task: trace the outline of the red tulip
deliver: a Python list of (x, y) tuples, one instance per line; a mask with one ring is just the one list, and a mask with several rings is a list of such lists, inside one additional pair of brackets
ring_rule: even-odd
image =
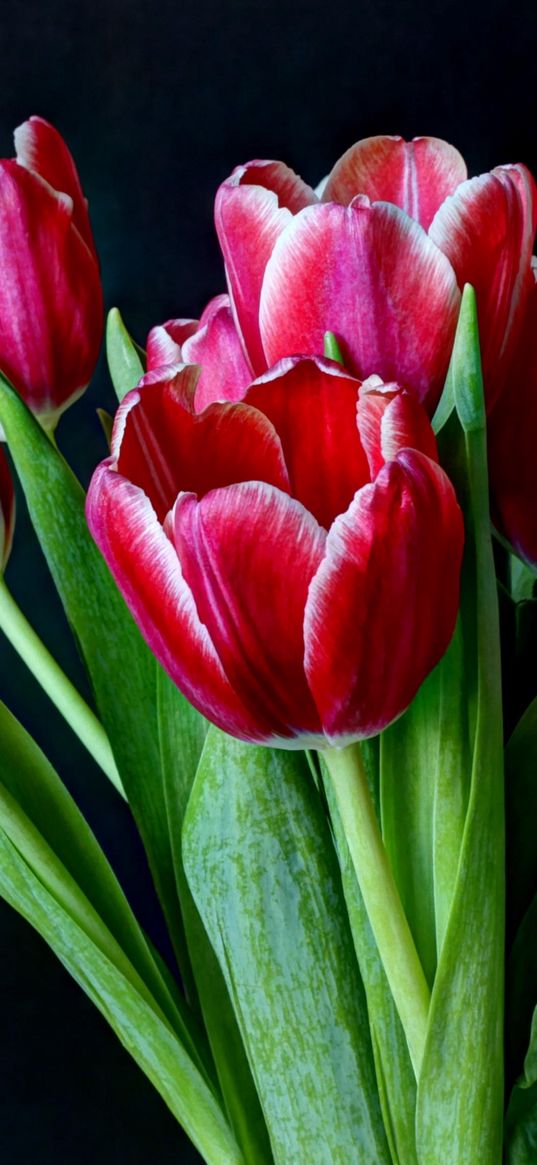
[(102, 337), (103, 307), (98, 262), (84, 198), (73, 159), (58, 132), (45, 121), (34, 116), (15, 131), (16, 159), (0, 161), (0, 367), (45, 426), (52, 428), (63, 409), (85, 389), (93, 373)]
[(10, 552), (12, 541), (15, 517), (15, 498), (12, 480), (7, 459), (0, 446), (0, 571), (4, 571)]
[(209, 302), (199, 321), (189, 319), (171, 320), (150, 330), (147, 342), (147, 370), (152, 371), (157, 368), (180, 362), (200, 365), (201, 369), (195, 396), (195, 407), (197, 412), (216, 400), (239, 400), (252, 379), (249, 368), (233, 318), (228, 295), (219, 295)]
[[(375, 137), (357, 143), (336, 164), (319, 196), (282, 163), (255, 161), (238, 168), (222, 185), (216, 198), (215, 219), (224, 257), (234, 317), (250, 367), (257, 376), (279, 358), (296, 353), (321, 353), (326, 329), (336, 334), (348, 368), (361, 378), (374, 373), (399, 381), (417, 394), (431, 415), (437, 403), (449, 360), (462, 286), (469, 281), (476, 289), (488, 414), (506, 415), (506, 409), (526, 412), (515, 384), (537, 378), (524, 324), (532, 289), (531, 256), (537, 218), (536, 186), (524, 165), (500, 167), (480, 177), (467, 180), (465, 163), (455, 149), (438, 139), (418, 138), (409, 143), (398, 137)], [(503, 533), (526, 559), (537, 563), (537, 490), (528, 493), (533, 477), (535, 427), (524, 423), (523, 415), (517, 423), (505, 423), (502, 451), (496, 442), (491, 456), (492, 508)], [(506, 477), (510, 479), (509, 496), (504, 495)]]
[(111, 457), (98, 468), (90, 486), (87, 511), (90, 527), (149, 645), (187, 698), (213, 722), (242, 739), (293, 747), (344, 742), (376, 733), (401, 713), (448, 645), (456, 618), (463, 533), (461, 515), (450, 482), (437, 463), (435, 441), (424, 411), (412, 396), (375, 378), (365, 386), (330, 360), (294, 358), (283, 361), (244, 390), (241, 400), (212, 404), (196, 413), (198, 369), (186, 366), (156, 367), (123, 401), (114, 424)]

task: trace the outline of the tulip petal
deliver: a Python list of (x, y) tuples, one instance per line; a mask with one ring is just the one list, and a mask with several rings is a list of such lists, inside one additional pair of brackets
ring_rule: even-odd
[(201, 371), (195, 395), (195, 407), (198, 412), (215, 401), (241, 401), (252, 378), (249, 366), (244, 355), (241, 341), (236, 328), (227, 296), (218, 296), (218, 302), (207, 307), (201, 318), (199, 329), (183, 344), (182, 355), (184, 362), (200, 365)]
[(315, 193), (283, 163), (267, 161), (254, 161), (238, 168), (220, 187), (215, 201), (215, 224), (225, 263), (231, 300), (237, 325), (251, 369), (257, 375), (267, 368), (259, 333), (259, 301), (264, 271), (277, 239), (295, 214), (305, 206), (317, 201)]
[(18, 389), (31, 409), (44, 420), (57, 414), (86, 387), (93, 373), (102, 334), (103, 314), (102, 293), (97, 263), (78, 231), (73, 228), (73, 205), (70, 196), (57, 193), (42, 179), (14, 161), (2, 161), (0, 165), (0, 348), (2, 355), (2, 370)]
[(492, 518), (497, 528), (511, 544), (517, 554), (537, 570), (537, 460), (535, 452), (535, 441), (537, 430), (537, 289), (534, 285), (528, 302), (523, 329), (513, 365), (508, 373), (504, 388), (488, 419), (488, 451)]
[(261, 296), (260, 327), (267, 361), (271, 365), (287, 354), (322, 354), (325, 331), (332, 331), (340, 342), (346, 365), (362, 379), (376, 372), (385, 381), (397, 380), (434, 409), (444, 383), (454, 334), (460, 297), (452, 267), (419, 226), (395, 206), (358, 199), (348, 209), (331, 203), (307, 208), (294, 218), (276, 244), (266, 270)]
[(333, 201), (347, 206), (357, 194), (365, 194), (373, 201), (389, 202), (399, 207), (428, 230), (434, 216), (446, 197), (454, 192), (457, 186), (468, 177), (464, 160), (456, 149), (443, 140), (430, 137), (418, 137), (409, 142), (398, 136), (375, 136), (360, 141), (350, 148), (334, 166), (322, 195), (324, 201)]
[(311, 584), (305, 615), (305, 669), (327, 736), (336, 744), (349, 739), (377, 734), (406, 709), (423, 679), (439, 660), (451, 638), (457, 614), (463, 534), (462, 519), (451, 484), (442, 470), (422, 453), (405, 451), (383, 468), (375, 482), (360, 489), (347, 512), (336, 520), (327, 537), (325, 556)]
[(320, 732), (319, 719), (304, 674), (303, 614), (309, 585), (323, 555), (325, 535), (312, 516), (295, 500), (265, 483), (247, 482), (210, 493), (198, 503), (192, 495), (181, 495), (176, 504), (173, 521), (175, 543), (185, 577), (193, 592), (200, 618), (207, 628), (232, 685), (252, 714), (271, 726), (272, 735), (283, 739)]
[(519, 338), (528, 297), (532, 288), (531, 257), (536, 225), (537, 193), (534, 181), (525, 166), (500, 168), (464, 183), (440, 208), (430, 228), (430, 236), (450, 260), (462, 289), (465, 282), (471, 283), (476, 290), (484, 380), (488, 408), (492, 407), (500, 391)]
[(118, 474), (110, 460), (98, 466), (91, 482), (87, 502), (88, 524), (126, 602), (151, 649), (176, 684), (196, 708), (224, 730), (247, 740), (259, 740), (263, 734), (229, 684), (206, 627), (200, 621), (193, 596), (184, 579), (179, 561), (171, 543), (159, 523), (149, 500), (141, 490)]
[(319, 359), (296, 358), (282, 361), (249, 388), (244, 402), (258, 409), (270, 419), (281, 441), (290, 482), (290, 491), (315, 517), (320, 525), (328, 529), (336, 516), (346, 510), (356, 490), (369, 479), (368, 465), (361, 445), (356, 422), (356, 410), (359, 382), (334, 363)]
[(17, 162), (46, 181), (54, 190), (68, 195), (73, 200), (73, 223), (96, 259), (96, 251), (89, 219), (87, 201), (84, 196), (75, 164), (73, 158), (62, 137), (54, 127), (40, 117), (33, 116), (15, 130), (14, 135)]
[(397, 384), (384, 384), (378, 377), (372, 376), (362, 384), (358, 400), (358, 428), (362, 445), (366, 454), (372, 480), (376, 477), (385, 463), (396, 458), (398, 452), (405, 448), (420, 450), (433, 460), (438, 461), (436, 441), (427, 413), (413, 395), (400, 390)]
[(258, 411), (242, 404), (214, 404), (197, 416), (192, 410), (192, 397), (196, 390), (197, 369), (189, 365), (157, 370), (143, 378), (139, 387), (126, 396), (117, 414), (113, 432), (112, 449), (120, 473), (145, 491), (162, 522), (173, 505), (179, 492), (190, 491), (202, 495), (215, 488), (243, 480), (265, 480), (284, 490), (288, 490), (289, 483), (280, 442), (270, 422)]
[(146, 345), (146, 367), (148, 372), (167, 365), (185, 362), (182, 357), (182, 344), (197, 330), (199, 321), (192, 319), (173, 319), (152, 328), (148, 334)]

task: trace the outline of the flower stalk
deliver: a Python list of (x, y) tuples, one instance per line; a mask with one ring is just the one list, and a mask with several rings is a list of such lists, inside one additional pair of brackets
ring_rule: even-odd
[(332, 748), (321, 751), (335, 797), (353, 865), (380, 956), (405, 1034), (415, 1075), (419, 1079), (426, 1037), (430, 1000), (430, 993), (404, 911), (382, 839), (358, 744), (341, 749)]

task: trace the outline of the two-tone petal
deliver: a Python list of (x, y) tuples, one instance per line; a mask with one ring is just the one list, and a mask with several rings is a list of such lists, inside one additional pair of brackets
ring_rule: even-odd
[(389, 202), (399, 207), (428, 230), (437, 211), (444, 201), (467, 177), (466, 165), (459, 152), (445, 141), (431, 137), (418, 137), (409, 142), (398, 136), (375, 136), (360, 141), (350, 148), (335, 165), (322, 192), (323, 201), (333, 201), (347, 206), (357, 194), (366, 194), (371, 201)]

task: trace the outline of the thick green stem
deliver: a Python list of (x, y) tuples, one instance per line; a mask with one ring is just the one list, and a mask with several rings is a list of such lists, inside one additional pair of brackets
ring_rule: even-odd
[(324, 759), (337, 804), (350, 854), (379, 953), (404, 1030), (415, 1075), (419, 1078), (426, 1036), (430, 999), (429, 990), (387, 857), (362, 761), (359, 746), (353, 745), (346, 748), (322, 750)]
[(100, 722), (54, 659), (31, 626), (8, 589), (4, 579), (0, 576), (0, 628), (48, 696), (121, 795), (125, 795), (108, 738)]

